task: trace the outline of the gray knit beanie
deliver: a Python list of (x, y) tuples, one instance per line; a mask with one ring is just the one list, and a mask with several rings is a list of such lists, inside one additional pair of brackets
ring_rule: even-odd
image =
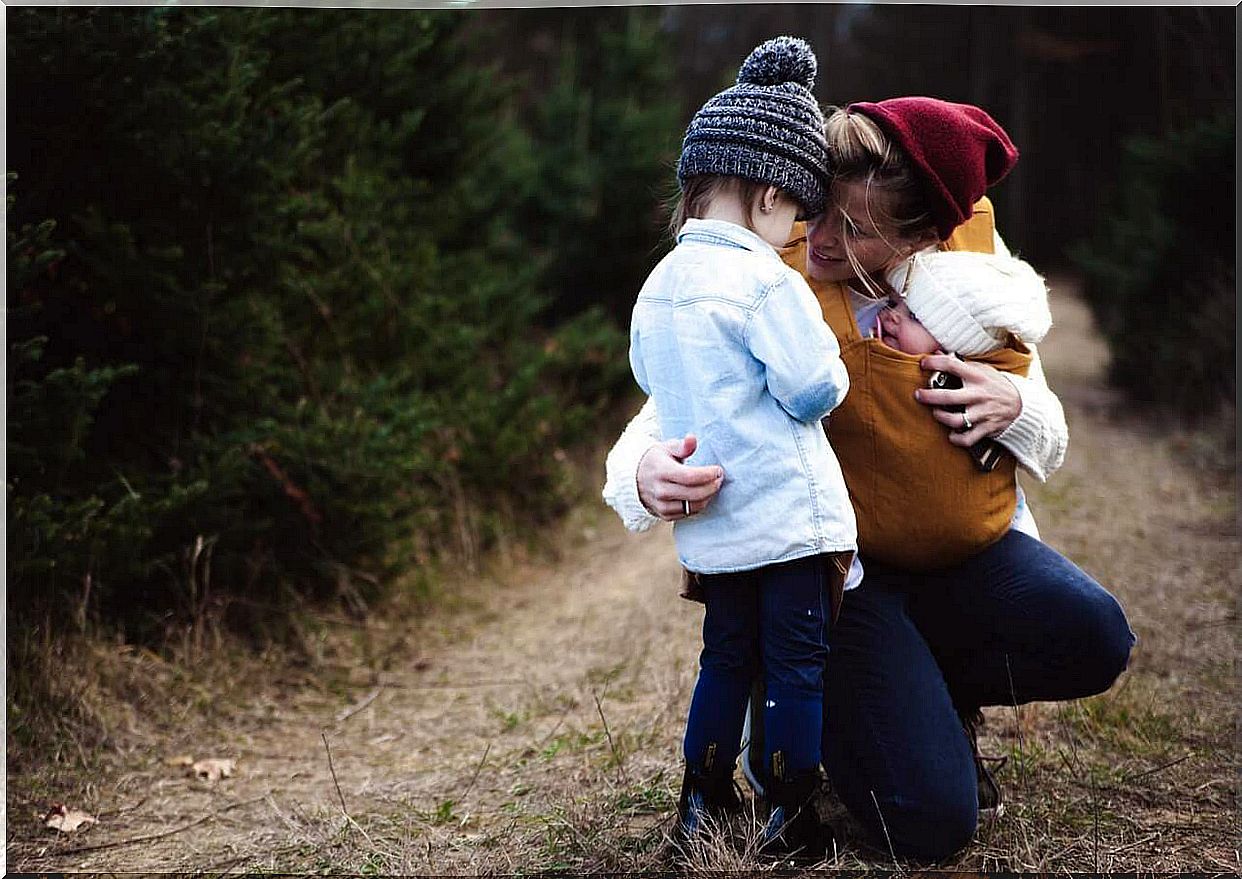
[(768, 40), (753, 50), (739, 70), (736, 84), (708, 100), (692, 119), (685, 136), (676, 175), (682, 188), (689, 178), (699, 175), (735, 176), (778, 187), (793, 196), (803, 207), (803, 217), (812, 216), (824, 210), (828, 180), (828, 157), (822, 111), (811, 93), (817, 70), (816, 56), (810, 46), (799, 38), (784, 36)]

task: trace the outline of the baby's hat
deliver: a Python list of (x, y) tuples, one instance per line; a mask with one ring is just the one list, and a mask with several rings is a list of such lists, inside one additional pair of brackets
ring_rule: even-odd
[(1039, 344), (1052, 325), (1045, 282), (1028, 263), (1013, 257), (960, 251), (919, 253), (889, 273), (888, 280), (894, 290), (901, 291), (911, 312), (946, 351), (975, 357), (1003, 346), (1009, 333), (1028, 344)]
[(800, 38), (784, 36), (767, 40), (752, 51), (739, 70), (736, 84), (715, 95), (695, 114), (685, 134), (677, 170), (678, 184), (683, 187), (689, 178), (698, 175), (728, 175), (778, 187), (793, 196), (803, 207), (802, 216), (812, 216), (822, 211), (826, 202), (828, 159), (822, 111), (812, 93), (818, 64), (812, 48)]

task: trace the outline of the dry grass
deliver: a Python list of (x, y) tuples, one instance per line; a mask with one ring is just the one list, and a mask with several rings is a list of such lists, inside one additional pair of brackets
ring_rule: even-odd
[[(476, 573), (448, 573), (437, 612), (420, 616), (396, 603), (362, 627), (324, 621), (309, 623), (298, 663), (291, 654), (250, 657), (222, 646), (186, 666), (115, 645), (79, 644), (57, 656), (71, 689), (109, 733), (103, 742), (69, 743), (62, 765), (19, 759), (8, 780), (11, 869), (484, 874), (545, 871), (769, 871), (781, 866), (753, 856), (754, 816), (680, 857), (667, 840), (680, 776), (679, 740), (695, 672), (699, 618), (696, 608), (676, 598), (677, 569), (667, 528), (630, 536), (592, 499), (574, 512), (540, 549), (512, 541)], [(1008, 811), (948, 867), (959, 870), (1238, 872), (1235, 728), (1238, 689), (1234, 671), (1238, 550), (1235, 482), (1211, 463), (1228, 457), (1207, 433), (1159, 429), (1125, 412), (1099, 382), (1104, 354), (1075, 298), (1053, 297), (1058, 326), (1043, 349), (1051, 381), (1066, 401), (1073, 439), (1067, 464), (1048, 486), (1027, 486), (1045, 537), (1119, 595), (1140, 638), (1130, 669), (1110, 694), (1076, 703), (988, 710), (983, 749), (1010, 757), (1000, 774)], [(830, 799), (821, 805), (842, 829), (839, 848), (822, 867), (842, 870), (912, 869), (861, 837)], [(100, 824), (79, 838), (57, 838), (32, 819), (52, 799), (102, 813)], [(215, 784), (192, 781), (163, 764), (171, 754), (209, 752), (238, 759), (238, 776)]]

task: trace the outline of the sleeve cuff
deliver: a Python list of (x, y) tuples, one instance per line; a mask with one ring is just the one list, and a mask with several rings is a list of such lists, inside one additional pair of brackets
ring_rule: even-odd
[(642, 431), (634, 429), (642, 417), (641, 412), (617, 441), (606, 458), (606, 480), (602, 492), (603, 501), (618, 514), (627, 530), (638, 532), (646, 531), (661, 520), (649, 512), (639, 499), (636, 479), (638, 466), (643, 456), (658, 441)]
[(1045, 429), (1048, 419), (1038, 394), (1031, 392), (1029, 380), (1008, 373), (1004, 373), (1018, 392), (1021, 402), (1021, 409), (1017, 418), (996, 437), (997, 441), (1012, 453), (1022, 467), (1040, 482), (1046, 481), (1049, 470), (1045, 469), (1044, 463), (1047, 456)]

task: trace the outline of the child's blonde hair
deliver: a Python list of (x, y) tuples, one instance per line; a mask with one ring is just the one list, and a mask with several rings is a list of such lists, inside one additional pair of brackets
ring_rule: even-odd
[(751, 231), (755, 231), (752, 219), (754, 210), (769, 185), (740, 177), (721, 175), (698, 175), (687, 179), (673, 201), (668, 228), (670, 236), (674, 241), (687, 219), (702, 219), (711, 201), (723, 195), (733, 195), (747, 210), (745, 226)]

